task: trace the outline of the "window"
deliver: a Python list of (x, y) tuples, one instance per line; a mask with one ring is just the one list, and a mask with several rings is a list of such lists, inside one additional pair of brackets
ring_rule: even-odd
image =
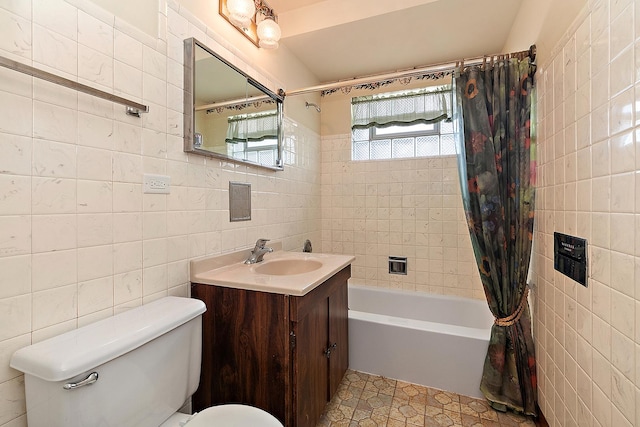
[(370, 160), (455, 155), (455, 146), (453, 128), (450, 118), (451, 91), (449, 87), (439, 87), (434, 90), (406, 91), (352, 99), (352, 160)]
[(276, 164), (278, 147), (277, 146), (277, 112), (268, 112), (266, 113), (243, 114), (229, 117), (227, 135), (226, 139), (228, 155), (235, 158), (263, 164)]
[(228, 144), (228, 155), (237, 159), (247, 160), (255, 163), (275, 165), (276, 164), (277, 154), (277, 138), (268, 139), (258, 142), (253, 142), (251, 141)]

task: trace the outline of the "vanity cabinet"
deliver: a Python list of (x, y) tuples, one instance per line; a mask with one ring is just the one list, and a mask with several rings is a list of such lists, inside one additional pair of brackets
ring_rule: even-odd
[(350, 266), (347, 266), (305, 295), (296, 296), (231, 288), (206, 284), (192, 283), (192, 296), (205, 302), (207, 309), (203, 316), (203, 346), (200, 385), (193, 397), (194, 410), (198, 411), (213, 405), (225, 403), (244, 403), (264, 409), (274, 415), (287, 427), (314, 427), (325, 407), (335, 392), (348, 367), (348, 304), (347, 281), (350, 276)]

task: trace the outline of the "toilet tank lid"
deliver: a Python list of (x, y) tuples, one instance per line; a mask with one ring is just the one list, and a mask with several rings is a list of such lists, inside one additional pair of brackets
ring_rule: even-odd
[(9, 364), (12, 368), (48, 381), (60, 381), (67, 380), (103, 364), (128, 352), (197, 317), (206, 311), (206, 306), (201, 300), (177, 297), (165, 297), (160, 299), (46, 340), (23, 348), (14, 353)]

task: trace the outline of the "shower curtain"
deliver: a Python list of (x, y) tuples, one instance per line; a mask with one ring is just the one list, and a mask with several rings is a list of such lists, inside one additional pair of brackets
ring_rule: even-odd
[(502, 411), (508, 409), (531, 415), (536, 415), (536, 365), (528, 300), (527, 279), (533, 234), (535, 167), (535, 145), (531, 135), (531, 113), (534, 66), (529, 59), (500, 59), (494, 64), (464, 69), (456, 80), (459, 123), (462, 128), (459, 134), (459, 165), (463, 202), (475, 257), (489, 307), (495, 318), (484, 366), (480, 389), (494, 408)]

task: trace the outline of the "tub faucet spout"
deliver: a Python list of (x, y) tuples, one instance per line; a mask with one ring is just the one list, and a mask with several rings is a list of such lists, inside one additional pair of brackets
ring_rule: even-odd
[(246, 264), (253, 264), (258, 263), (263, 261), (263, 258), (266, 253), (273, 252), (273, 249), (270, 247), (264, 247), (269, 240), (270, 239), (258, 239), (253, 250), (251, 252), (250, 256), (243, 262)]

